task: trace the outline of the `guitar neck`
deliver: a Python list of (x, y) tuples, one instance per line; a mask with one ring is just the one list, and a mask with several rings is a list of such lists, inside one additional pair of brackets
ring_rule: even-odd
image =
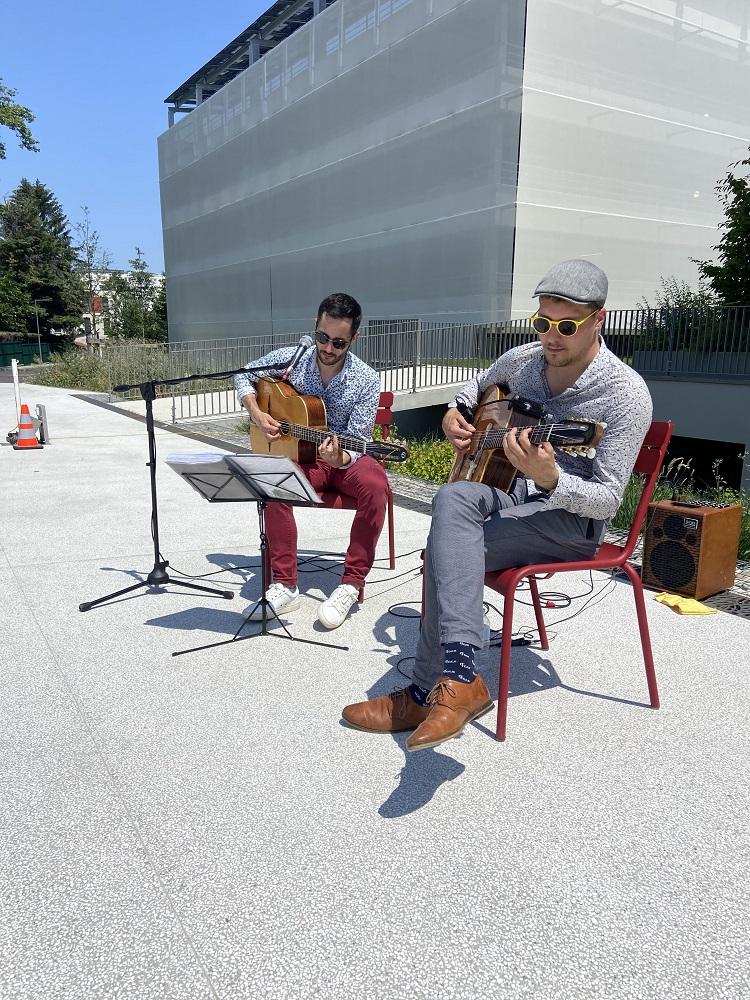
[[(501, 446), (504, 438), (509, 432), (528, 428), (491, 428), (486, 431), (480, 432), (472, 438), (472, 446), (476, 437), (476, 447), (480, 449), (493, 449)], [(556, 424), (539, 424), (530, 426), (530, 443), (539, 444), (549, 440), (555, 434)]]
[[(286, 432), (295, 438), (317, 444), (321, 443), (326, 439), (331, 436), (332, 432), (319, 430), (296, 424), (281, 423)], [(349, 451), (353, 451), (362, 454), (366, 454), (367, 444), (360, 439), (344, 435), (337, 435), (341, 447)]]

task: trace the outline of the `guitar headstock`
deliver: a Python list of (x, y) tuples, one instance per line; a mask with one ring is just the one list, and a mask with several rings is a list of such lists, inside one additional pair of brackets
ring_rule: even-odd
[(380, 441), (367, 442), (366, 449), (366, 453), (380, 462), (387, 462), (402, 463), (407, 461), (409, 456), (408, 450), (401, 446), (393, 445)]
[(606, 428), (606, 424), (582, 419), (572, 419), (564, 421), (555, 422), (553, 431), (549, 439), (556, 449), (567, 454), (576, 455), (591, 459), (595, 457), (597, 447), (600, 442)]

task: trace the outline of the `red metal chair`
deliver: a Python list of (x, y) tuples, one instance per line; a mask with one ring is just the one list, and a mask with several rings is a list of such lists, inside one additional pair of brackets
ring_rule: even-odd
[(603, 543), (592, 560), (530, 565), (485, 574), (485, 586), (504, 595), (502, 639), (500, 661), (496, 739), (505, 740), (509, 689), (512, 630), (515, 591), (522, 579), (528, 578), (542, 649), (549, 649), (537, 584), (537, 578), (546, 578), (560, 572), (622, 569), (632, 583), (651, 707), (659, 708), (659, 700), (641, 579), (629, 560), (635, 547), (664, 459), (667, 447), (672, 434), (672, 422), (653, 422), (645, 437), (633, 471), (645, 477), (644, 487), (625, 545)]
[[(382, 438), (387, 441), (393, 420), (392, 408), (393, 392), (381, 392), (375, 421), (382, 429)], [(329, 509), (356, 510), (356, 502), (350, 497), (334, 492), (324, 492), (320, 494), (323, 501), (322, 507)], [(395, 569), (394, 511), (392, 492), (389, 487), (387, 498), (387, 514), (389, 545), (389, 566), (391, 570)], [(364, 599), (364, 583), (360, 588), (358, 598), (360, 605)]]

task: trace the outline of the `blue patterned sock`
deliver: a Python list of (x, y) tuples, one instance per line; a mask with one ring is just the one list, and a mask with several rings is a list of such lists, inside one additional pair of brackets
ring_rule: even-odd
[(409, 694), (416, 703), (422, 707), (426, 707), (429, 690), (412, 683), (408, 688)]
[(443, 647), (444, 651), (444, 665), (443, 674), (448, 677), (464, 683), (470, 683), (476, 678), (475, 655), (475, 647), (469, 643), (457, 642), (455, 643), (445, 643)]

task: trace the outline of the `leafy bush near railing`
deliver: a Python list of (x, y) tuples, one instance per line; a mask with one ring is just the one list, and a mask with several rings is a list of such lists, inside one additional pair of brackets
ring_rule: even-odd
[(409, 458), (406, 463), (390, 467), (396, 472), (438, 483), (445, 483), (448, 479), (455, 455), (454, 449), (446, 439), (435, 436), (412, 440), (404, 440), (395, 428), (388, 440), (405, 445), (409, 451)]
[[(97, 391), (110, 391), (112, 386), (120, 384), (139, 384), (143, 382), (172, 378), (185, 374), (200, 374), (200, 368), (184, 371), (185, 366), (174, 356), (170, 356), (165, 345), (128, 343), (104, 348), (101, 356), (75, 349), (50, 355), (50, 365), (36, 371), (28, 380), (41, 385)], [(219, 391), (228, 383), (209, 380), (201, 380), (190, 384), (190, 393)], [(173, 386), (156, 386), (157, 397), (171, 395)], [(134, 390), (126, 395), (139, 399), (138, 391)]]
[[(713, 463), (714, 483), (706, 487), (696, 487), (694, 480), (694, 471), (691, 466), (691, 461), (677, 457), (670, 462), (659, 477), (653, 496), (653, 502), (676, 497), (714, 503), (740, 504), (743, 510), (741, 524), (738, 559), (750, 560), (750, 494), (729, 488), (720, 473), (721, 459)], [(612, 521), (613, 529), (628, 531), (631, 524), (643, 489), (643, 477), (634, 474), (627, 485), (621, 505)]]
[(86, 389), (92, 391), (108, 391), (109, 381), (107, 372), (95, 356), (78, 350), (71, 350), (63, 353), (50, 355), (50, 365), (36, 371), (26, 380), (39, 385), (72, 389)]

